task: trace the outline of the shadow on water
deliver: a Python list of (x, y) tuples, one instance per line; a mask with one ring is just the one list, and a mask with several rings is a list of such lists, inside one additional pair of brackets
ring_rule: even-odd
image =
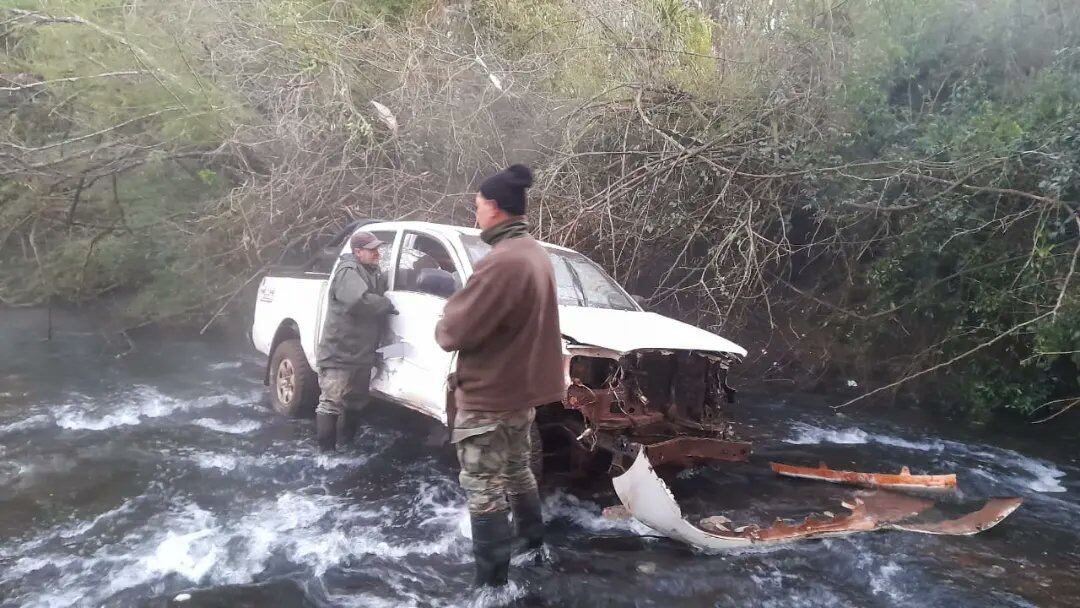
[(737, 521), (767, 523), (773, 515), (802, 516), (808, 508), (836, 510), (845, 489), (772, 477), (767, 460), (894, 470), (904, 463), (917, 472), (957, 471), (963, 491), (954, 501), (965, 504), (995, 495), (1021, 495), (1026, 505), (999, 527), (970, 539), (884, 533), (709, 556), (659, 537), (637, 523), (603, 519), (601, 509), (617, 501), (607, 482), (544, 490), (553, 563), (513, 568), (514, 585), (498, 594), (474, 595), (467, 589), (472, 573), (463, 496), (457, 486), (454, 457), (427, 420), (389, 405), (373, 406), (354, 445), (332, 457), (319, 456), (311, 447), (312, 421), (283, 419), (269, 408), (261, 382), (264, 362), (242, 339), (231, 335), (202, 338), (148, 333), (137, 337), (133, 353), (126, 342), (103, 340), (89, 316), (59, 317), (53, 341), (43, 343), (40, 311), (4, 311), (0, 332), (0, 493), (0, 606), (496, 606), (896, 606), (1070, 606), (1080, 604), (1080, 468), (1067, 442), (980, 436), (927, 422), (857, 410), (839, 418), (805, 395), (747, 397), (734, 411), (756, 450), (752, 464), (682, 472), (669, 481), (690, 518), (722, 512)]

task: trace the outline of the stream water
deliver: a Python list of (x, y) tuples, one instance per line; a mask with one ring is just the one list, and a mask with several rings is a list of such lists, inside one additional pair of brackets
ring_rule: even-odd
[(682, 472), (670, 484), (690, 516), (724, 513), (739, 523), (834, 509), (850, 490), (813, 482), (777, 479), (768, 471), (767, 460), (891, 471), (908, 464), (914, 472), (957, 472), (962, 492), (945, 500), (969, 507), (990, 496), (1020, 495), (1026, 503), (992, 531), (968, 538), (885, 532), (707, 556), (653, 535), (638, 523), (603, 519), (601, 508), (618, 502), (608, 482), (543, 488), (553, 562), (547, 566), (514, 566), (512, 586), (498, 594), (473, 595), (468, 589), (472, 571), (463, 494), (456, 485), (456, 462), (431, 422), (389, 405), (372, 406), (355, 444), (328, 458), (313, 451), (311, 420), (288, 420), (270, 409), (262, 381), (265, 360), (238, 336), (143, 335), (130, 345), (106, 340), (87, 317), (58, 317), (52, 341), (45, 341), (43, 311), (0, 311), (0, 607), (131, 606), (910, 606), (1080, 606), (1080, 467), (1075, 438), (993, 436), (859, 408), (839, 417), (811, 396), (748, 395), (732, 409), (745, 437), (756, 442), (753, 463)]

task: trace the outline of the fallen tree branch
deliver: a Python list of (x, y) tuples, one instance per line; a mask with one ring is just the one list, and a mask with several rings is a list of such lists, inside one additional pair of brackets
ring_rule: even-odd
[[(1054, 419), (1069, 411), (1074, 407), (1080, 404), (1080, 398), (1074, 398), (1069, 404), (1056, 412), (1039, 420), (1033, 421), (1032, 424), (1041, 424)], [(1069, 399), (1059, 400), (1062, 401), (1066, 401)]]

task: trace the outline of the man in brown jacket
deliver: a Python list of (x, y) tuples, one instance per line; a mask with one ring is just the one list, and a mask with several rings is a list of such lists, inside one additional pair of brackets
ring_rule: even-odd
[(544, 527), (536, 481), (529, 467), (531, 452), (530, 430), (537, 406), (562, 400), (565, 390), (561, 336), (559, 325), (557, 291), (551, 261), (542, 246), (528, 234), (525, 218), (526, 190), (532, 183), (531, 171), (523, 165), (514, 165), (482, 181), (476, 200), (477, 222), (483, 230), (481, 238), (493, 248), (476, 266), (465, 287), (450, 298), (436, 329), (436, 340), (446, 351), (459, 351), (455, 392), (456, 414), (450, 424), (461, 467), (460, 482), (468, 497), (478, 587), (505, 585), (514, 541), (509, 519), (510, 509), (519, 535), (531, 550), (542, 548)]

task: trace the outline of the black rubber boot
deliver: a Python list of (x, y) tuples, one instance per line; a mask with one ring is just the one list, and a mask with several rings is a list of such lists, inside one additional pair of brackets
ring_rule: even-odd
[(525, 541), (527, 550), (533, 550), (540, 549), (543, 545), (545, 530), (545, 526), (542, 514), (540, 498), (536, 491), (531, 493), (518, 495), (510, 495), (510, 503), (516, 528), (517, 536)]
[(337, 422), (338, 442), (343, 445), (350, 444), (354, 439), (358, 429), (359, 423), (359, 412), (347, 409), (338, 418)]
[(318, 413), (316, 415), (316, 436), (318, 448), (322, 452), (334, 452), (336, 447), (338, 415)]
[(475, 587), (500, 587), (506, 584), (508, 579), (508, 572), (513, 540), (510, 527), (508, 511), (499, 511), (493, 513), (479, 514), (471, 514), (473, 553), (476, 566)]

